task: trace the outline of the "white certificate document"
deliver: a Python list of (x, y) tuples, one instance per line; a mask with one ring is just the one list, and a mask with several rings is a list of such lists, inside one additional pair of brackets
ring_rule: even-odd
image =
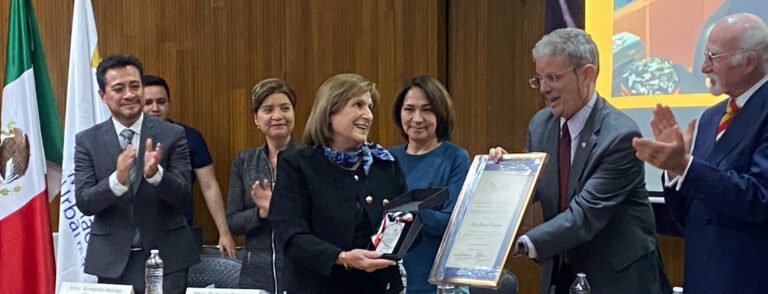
[(530, 176), (502, 171), (484, 173), (480, 178), (477, 188), (464, 217), (463, 224), (459, 229), (451, 253), (447, 259), (446, 266), (451, 267), (479, 269), (489, 269), (493, 268), (500, 249), (507, 238), (506, 233), (510, 226), (514, 225), (514, 221), (524, 203), (520, 201), (508, 201), (512, 197), (524, 198)]
[(496, 287), (502, 273), (504, 263), (514, 244), (513, 239), (518, 229), (525, 210), (532, 197), (538, 177), (547, 159), (546, 153), (504, 154), (504, 160), (497, 164), (490, 161), (486, 155), (477, 155), (473, 161), (435, 259), (428, 281), (434, 285), (447, 284), (487, 287)]

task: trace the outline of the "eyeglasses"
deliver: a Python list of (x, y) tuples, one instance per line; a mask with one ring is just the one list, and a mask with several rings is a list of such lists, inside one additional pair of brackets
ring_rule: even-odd
[(703, 53), (705, 54), (705, 58), (712, 64), (714, 59), (718, 57), (725, 56), (730, 54), (731, 55), (743, 54), (744, 53), (752, 51), (750, 50), (740, 50), (728, 52), (713, 53), (712, 50), (707, 50)]
[(538, 74), (529, 79), (529, 83), (532, 88), (540, 88), (542, 84), (542, 79), (550, 84), (555, 83), (562, 78), (563, 75), (568, 72), (573, 70), (575, 73), (575, 67), (570, 68), (562, 71), (558, 73), (552, 73), (554, 72), (547, 73), (542, 76), (538, 75)]

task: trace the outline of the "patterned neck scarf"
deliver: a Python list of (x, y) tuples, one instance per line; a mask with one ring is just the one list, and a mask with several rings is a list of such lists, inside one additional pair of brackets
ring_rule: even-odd
[(378, 144), (365, 141), (358, 150), (350, 151), (342, 151), (334, 150), (326, 146), (322, 146), (324, 155), (332, 162), (342, 167), (349, 169), (353, 167), (362, 158), (362, 165), (367, 176), (370, 167), (373, 161), (374, 156), (383, 160), (394, 161), (394, 158), (388, 151)]

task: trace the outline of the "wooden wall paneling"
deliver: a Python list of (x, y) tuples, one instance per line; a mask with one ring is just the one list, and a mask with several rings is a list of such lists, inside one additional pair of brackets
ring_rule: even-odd
[[(289, 2), (286, 6), (287, 31), (286, 52), (286, 71), (289, 82), (296, 81), (298, 98), (309, 102), (297, 109), (297, 121), (305, 121), (309, 114), (316, 89), (331, 76), (341, 73), (357, 73), (376, 83), (381, 98), (374, 112), (374, 119), (370, 139), (384, 146), (399, 144), (402, 140), (396, 132), (391, 119), (391, 104), (400, 85), (405, 79), (417, 74), (440, 75), (440, 61), (445, 59), (443, 45), (435, 44), (444, 38), (444, 19), (435, 15), (444, 15), (444, 6), (437, 1), (337, 1), (337, 5), (329, 5), (321, 1)], [(305, 125), (297, 125), (295, 134), (301, 134)]]
[(488, 59), (487, 52), (487, 1), (476, 1), (450, 0), (448, 6), (448, 69), (447, 86), (452, 95), (456, 113), (456, 124), (453, 138), (456, 144), (465, 148), (471, 156), (475, 154), (487, 153), (488, 146), (485, 134), (486, 130), (488, 105), (487, 98), (486, 76)]
[(662, 261), (664, 264), (665, 271), (670, 283), (674, 287), (678, 286), (683, 287), (684, 250), (684, 239), (680, 237), (663, 236), (659, 235), (657, 238), (657, 242)]
[(448, 84), (457, 105), (457, 135), (455, 140), (471, 154), (485, 154), (491, 146), (501, 146), (512, 152), (522, 152), (528, 121), (536, 111), (544, 106), (537, 93), (528, 87), (527, 80), (534, 71), (530, 56), (530, 50), (543, 33), (543, 3), (522, 1), (457, 1), (449, 1), (448, 42)]
[(392, 106), (395, 97), (403, 82), (416, 75), (431, 75), (445, 83), (445, 62), (446, 56), (445, 47), (445, 8), (444, 1), (394, 1), (390, 4), (393, 16), (382, 16), (385, 22), (390, 22), (392, 34), (382, 34), (381, 44), (391, 44), (391, 48), (379, 46), (387, 49), (379, 55), (383, 57), (379, 62), (379, 84), (388, 86), (379, 88), (382, 97), (381, 104), (377, 111), (377, 115), (384, 119), (378, 130), (379, 140), (383, 146), (390, 146), (403, 143), (403, 138), (399, 135), (392, 119)]
[[(448, 87), (454, 98), (457, 111), (457, 131), (456, 142), (467, 149), (470, 154), (486, 154), (490, 147), (501, 146), (511, 152), (521, 152), (524, 146), (528, 122), (535, 112), (544, 107), (544, 103), (528, 85), (527, 80), (535, 71), (530, 52), (534, 44), (544, 34), (544, 1), (477, 1), (451, 0), (448, 5)], [(538, 266), (528, 258), (510, 258), (504, 266), (517, 275), (521, 293), (538, 293)], [(542, 221), (540, 205), (534, 204), (526, 212), (519, 231), (523, 233)]]
[(528, 80), (535, 72), (531, 54), (531, 49), (544, 33), (543, 18), (544, 5), (539, 1), (518, 1), (516, 7), (500, 4), (508, 1), (491, 1), (489, 12), (489, 33), (488, 44), (489, 56), (487, 80), (489, 108), (488, 130), (487, 134), (489, 146), (505, 146), (509, 152), (523, 152), (529, 122), (532, 115), (545, 106), (540, 94), (529, 86)]
[(317, 89), (322, 81), (315, 83), (312, 79), (313, 75), (310, 70), (310, 48), (314, 46), (311, 40), (311, 28), (309, 27), (310, 11), (303, 1), (284, 1), (285, 5), (284, 20), (283, 24), (285, 40), (283, 48), (284, 54), (283, 60), (284, 64), (283, 73), (288, 84), (295, 92), (297, 97), (297, 104), (294, 109), (295, 121), (293, 136), (303, 143), (302, 137), (303, 131), (314, 101), (314, 96)]
[[(382, 32), (378, 35), (377, 42), (382, 45), (377, 46), (380, 51), (378, 55), (377, 66), (377, 88), (380, 94), (379, 104), (374, 111), (374, 116), (378, 118), (377, 124), (372, 132), (376, 137), (375, 141), (383, 146), (388, 147), (402, 142), (391, 118), (391, 108), (399, 86), (402, 81), (403, 72), (412, 68), (408, 61), (419, 58), (410, 58), (414, 56), (423, 57), (419, 55), (428, 51), (415, 49), (420, 47), (416, 44), (403, 40), (414, 37), (415, 32), (407, 32), (412, 28), (421, 32), (434, 30), (434, 28), (422, 23), (406, 23), (414, 19), (426, 19), (427, 11), (419, 11), (425, 15), (417, 18), (412, 15), (411, 6), (427, 3), (427, 1), (422, 2), (410, 1), (393, 1), (389, 2), (379, 1), (378, 6), (380, 13), (378, 18), (380, 22)], [(415, 52), (402, 52), (409, 49)], [(388, 85), (385, 89), (384, 85)]]

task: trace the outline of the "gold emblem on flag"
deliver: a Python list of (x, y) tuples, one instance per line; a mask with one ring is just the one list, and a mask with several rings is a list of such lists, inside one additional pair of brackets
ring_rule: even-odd
[(15, 127), (15, 122), (12, 121), (8, 123), (7, 128), (0, 131), (0, 195), (7, 196), (20, 191), (21, 186), (7, 187), (8, 185), (24, 176), (29, 166), (30, 151), (29, 138), (20, 128)]

